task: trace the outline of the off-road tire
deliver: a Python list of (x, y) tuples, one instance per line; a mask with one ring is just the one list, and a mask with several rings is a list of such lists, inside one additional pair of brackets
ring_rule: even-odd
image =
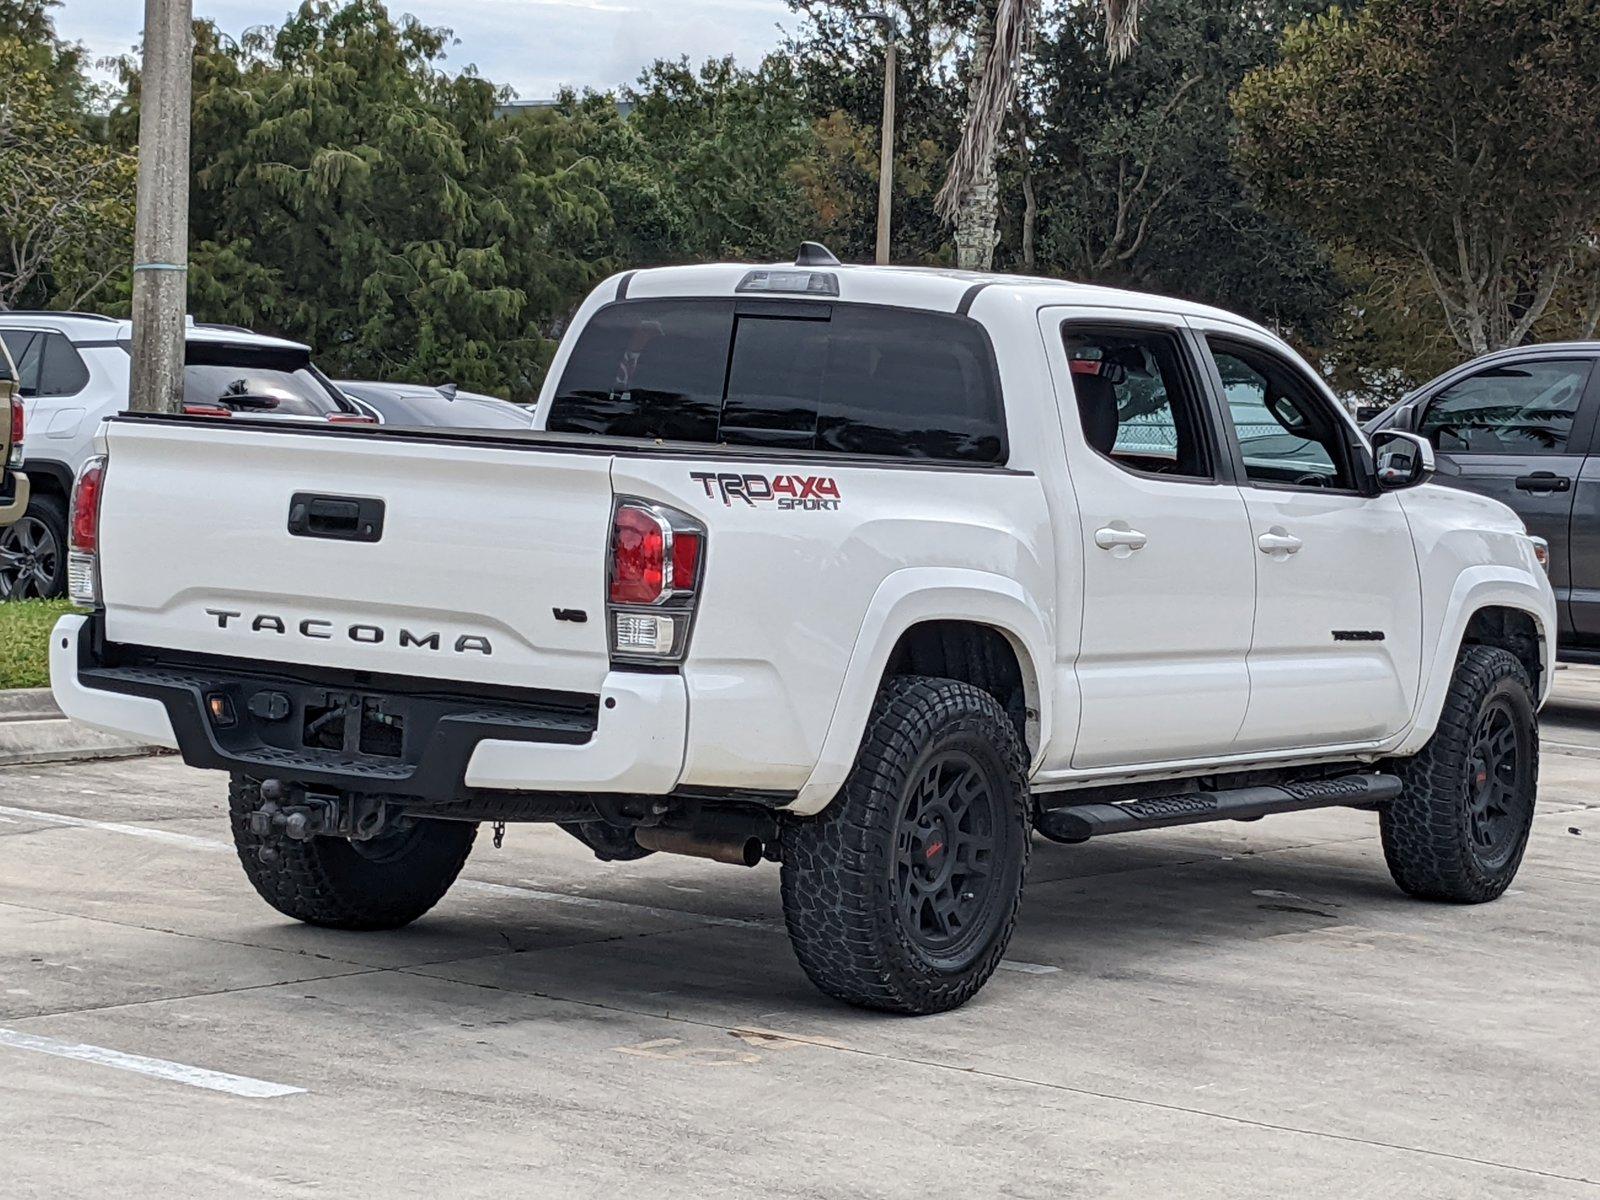
[(303, 841), (275, 839), (276, 860), (267, 864), (257, 854), (262, 842), (248, 829), (249, 814), (260, 806), (258, 781), (234, 773), (229, 788), (230, 820), (236, 848), (247, 877), (260, 895), (279, 912), (312, 925), (349, 930), (390, 930), (405, 926), (430, 910), (446, 893), (459, 874), (471, 850), (477, 831), (476, 823), (419, 819), (409, 830), (359, 849), (344, 838), (318, 837)]
[[(782, 837), (782, 900), (790, 940), (802, 968), (820, 991), (852, 1005), (906, 1014), (928, 1014), (954, 1009), (972, 997), (994, 972), (1009, 942), (1018, 911), (1029, 848), (1029, 805), (1024, 748), (1013, 724), (995, 698), (964, 682), (924, 677), (890, 679), (877, 698), (857, 759), (842, 791), (822, 814), (785, 825)], [(950, 756), (974, 765), (990, 799), (982, 801), (992, 833), (991, 871), (968, 935), (974, 940), (946, 956), (934, 955), (913, 939), (900, 913), (901, 823), (915, 787)]]
[[(1398, 887), (1416, 898), (1459, 903), (1481, 903), (1500, 897), (1517, 873), (1531, 827), (1538, 773), (1538, 743), (1533, 686), (1521, 662), (1505, 649), (1476, 645), (1462, 648), (1436, 730), (1421, 752), (1398, 767), (1405, 787), (1401, 795), (1380, 811), (1380, 830), (1386, 862)], [(1482, 724), (1496, 706), (1510, 714), (1518, 744), (1514, 792), (1516, 800), (1503, 836), (1490, 854), (1474, 840), (1471, 810), (1474, 744)]]

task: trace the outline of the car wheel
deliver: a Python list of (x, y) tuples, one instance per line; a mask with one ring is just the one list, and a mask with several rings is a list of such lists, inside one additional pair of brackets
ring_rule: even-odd
[(1461, 903), (1480, 903), (1499, 897), (1515, 877), (1531, 830), (1538, 774), (1538, 740), (1532, 684), (1523, 666), (1512, 654), (1498, 647), (1468, 646), (1462, 650), (1436, 731), (1423, 750), (1400, 768), (1405, 791), (1380, 812), (1383, 851), (1393, 878), (1403, 891), (1420, 898)]
[(54, 598), (65, 594), (66, 578), (67, 517), (64, 502), (54, 494), (32, 496), (25, 514), (11, 525), (0, 530), (0, 599)]
[(782, 898), (788, 933), (801, 966), (820, 990), (852, 1005), (920, 1015), (954, 1009), (976, 994), (995, 970), (1009, 942), (1017, 914), (1029, 848), (1029, 810), (1024, 751), (1015, 726), (995, 698), (971, 685), (947, 679), (907, 677), (890, 680), (878, 698), (858, 758), (841, 793), (821, 815), (786, 825), (782, 843)]

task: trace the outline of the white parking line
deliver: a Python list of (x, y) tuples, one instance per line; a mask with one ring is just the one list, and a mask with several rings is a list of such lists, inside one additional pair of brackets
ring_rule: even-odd
[(66, 826), (92, 828), (174, 845), (211, 850), (233, 851), (233, 845), (218, 840), (141, 826), (87, 819), (42, 811), (0, 806), (0, 817), (10, 817), (19, 820), (41, 821)]
[[(573, 895), (529, 887), (463, 879), (457, 887), (487, 894), (507, 895), (565, 905), (647, 915), (708, 925), (755, 928), (772, 928), (772, 922), (718, 916), (682, 910), (668, 909), (611, 899)], [(129, 824), (101, 821), (41, 811), (0, 806), (0, 818), (38, 821), (73, 827), (89, 828), (196, 849), (233, 853), (234, 845), (218, 840)]]
[(574, 895), (520, 886), (473, 880), (462, 880), (459, 886), (469, 890), (484, 893), (535, 899), (565, 905), (648, 915), (674, 920), (687, 920), (702, 924), (735, 927), (769, 929), (776, 923), (765, 921), (726, 917), (683, 910), (669, 909), (604, 898)]
[(1041, 975), (1060, 972), (1061, 968), (1055, 966), (1008, 959), (1003, 959), (998, 965), (998, 969), (1028, 974)]
[(306, 1089), (123, 1052), (93, 1045), (69, 1042), (0, 1027), (0, 1046), (36, 1052), (110, 1067), (200, 1088), (248, 1098), (264, 1099), (304, 1093)]

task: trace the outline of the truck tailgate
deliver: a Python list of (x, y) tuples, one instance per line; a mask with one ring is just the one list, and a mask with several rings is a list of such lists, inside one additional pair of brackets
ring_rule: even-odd
[[(101, 506), (100, 561), (107, 637), (113, 641), (284, 663), (595, 694), (606, 674), (605, 569), (611, 502), (610, 457), (526, 444), (394, 439), (362, 430), (305, 431), (124, 419), (106, 426), (109, 461)], [(338, 537), (344, 498), (382, 502), (382, 529), (376, 541)], [(301, 534), (291, 532), (291, 506), (297, 496), (331, 499), (333, 537), (323, 520)]]

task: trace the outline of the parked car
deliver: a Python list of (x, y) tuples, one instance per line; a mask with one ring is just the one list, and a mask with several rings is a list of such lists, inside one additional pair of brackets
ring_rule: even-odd
[(527, 408), (491, 396), (458, 390), (453, 383), (436, 386), (368, 381), (338, 380), (335, 385), (380, 424), (405, 426), (527, 430), (533, 426), (534, 414)]
[[(26, 513), (29, 497), (28, 479), (21, 470), (24, 454), (24, 421), (21, 403), (17, 396), (16, 368), (4, 346), (0, 341), (0, 529), (11, 526)], [(5, 581), (35, 568), (24, 546), (9, 549), (0, 546), (0, 588), (5, 588)]]
[[(1364, 438), (1315, 373), (1278, 337), (1240, 317), (1183, 301), (1044, 280), (842, 265), (812, 245), (795, 265), (669, 267), (613, 277), (583, 302), (552, 362), (533, 433), (508, 439), (465, 430), (273, 424), (242, 418), (202, 433), (188, 417), (117, 416), (77, 485), (73, 596), (90, 611), (62, 618), (51, 641), (54, 695), (69, 716), (178, 749), (189, 765), (228, 772), (231, 826), (245, 873), (267, 902), (294, 919), (345, 929), (395, 929), (423, 915), (453, 885), (482, 822), (558, 822), (607, 860), (668, 851), (749, 866), (776, 859), (787, 928), (801, 967), (824, 992), (857, 1005), (915, 1014), (951, 1009), (975, 994), (1002, 960), (1016, 918), (1033, 829), (1057, 841), (1326, 806), (1376, 810), (1389, 871), (1409, 895), (1462, 903), (1497, 898), (1516, 874), (1534, 814), (1538, 709), (1552, 677), (1556, 600), (1520, 519), (1493, 499), (1428, 485), (1432, 447), (1402, 430)], [(1156, 416), (1173, 426), (1171, 445), (1120, 447), (1124, 422)], [(1236, 413), (1280, 430), (1245, 456)]]
[(1514, 509), (1534, 534), (1548, 541), (1550, 578), (1557, 598), (1559, 651), (1566, 660), (1600, 662), (1600, 441), (1595, 430), (1600, 407), (1600, 340), (1514, 348), (1481, 356), (1437, 377), (1367, 423), (1367, 431), (1402, 430), (1422, 434), (1435, 450), (1439, 482), (1495, 498)]
[[(0, 598), (62, 595), (66, 587), (67, 500), (81, 463), (92, 454), (93, 437), (102, 418), (124, 410), (128, 404), (132, 333), (131, 322), (83, 312), (0, 312), (0, 337), (16, 366), (30, 452), (24, 469), (31, 492), (24, 517), (0, 532), (0, 558), (29, 554), (33, 566), (21, 576), (0, 570)], [(185, 402), (196, 416), (228, 417), (247, 412), (258, 418), (300, 420), (367, 419), (312, 366), (308, 347), (233, 327), (193, 324), (187, 331)]]

